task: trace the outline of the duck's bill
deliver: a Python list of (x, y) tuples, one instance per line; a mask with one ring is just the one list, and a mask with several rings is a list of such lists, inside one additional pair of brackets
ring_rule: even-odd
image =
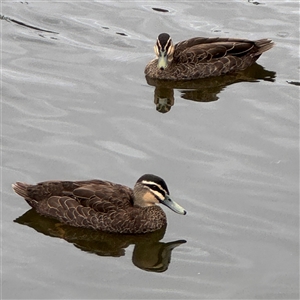
[(175, 212), (179, 214), (185, 215), (187, 213), (185, 209), (178, 204), (172, 200), (171, 200), (169, 196), (166, 196), (164, 200), (161, 203), (165, 205), (169, 208)]
[(167, 55), (165, 55), (165, 52), (162, 52), (160, 56), (158, 56), (158, 68), (162, 70), (164, 70), (167, 66), (168, 64)]

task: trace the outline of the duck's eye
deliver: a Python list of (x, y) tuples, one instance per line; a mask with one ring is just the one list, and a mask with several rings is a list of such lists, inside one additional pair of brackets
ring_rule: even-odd
[(165, 196), (165, 192), (162, 190), (156, 185), (148, 185), (149, 188), (153, 191), (155, 191), (163, 195), (164, 196)]

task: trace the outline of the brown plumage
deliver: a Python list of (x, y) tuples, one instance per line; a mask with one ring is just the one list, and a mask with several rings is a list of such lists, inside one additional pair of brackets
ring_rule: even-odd
[(245, 69), (254, 63), (260, 56), (264, 52), (272, 48), (274, 44), (271, 39), (263, 39), (252, 41), (244, 39), (224, 38), (209, 38), (197, 37), (177, 43), (174, 47), (171, 37), (167, 33), (163, 33), (158, 36), (156, 45), (154, 47), (157, 58), (149, 62), (145, 69), (145, 75), (150, 78), (168, 80), (190, 80), (221, 75), (234, 72)]
[(155, 204), (159, 203), (164, 204), (176, 212), (182, 214), (186, 214), (185, 210), (169, 198), (169, 193), (165, 182), (160, 177), (149, 174), (145, 174), (137, 182), (133, 190), (125, 186), (107, 181), (98, 180), (80, 181), (48, 181), (39, 183), (35, 185), (31, 185), (19, 182), (13, 184), (14, 191), (25, 199), (29, 205), (42, 215), (54, 218), (63, 223), (73, 226), (91, 228), (103, 231), (119, 233), (130, 233), (130, 234), (151, 232), (159, 229), (166, 225), (166, 216), (162, 209)]

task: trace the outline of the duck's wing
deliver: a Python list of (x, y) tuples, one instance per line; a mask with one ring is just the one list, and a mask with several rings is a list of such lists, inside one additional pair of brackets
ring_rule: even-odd
[(70, 196), (75, 199), (79, 201), (81, 205), (91, 208), (98, 212), (107, 212), (115, 210), (124, 209), (133, 206), (133, 193), (132, 189), (121, 185), (108, 182), (104, 182), (104, 184), (90, 184), (84, 185), (74, 190)]
[(123, 222), (127, 221), (129, 217), (126, 212), (125, 207), (132, 206), (131, 201), (133, 196), (130, 188), (104, 181), (95, 180), (89, 181), (78, 181), (74, 182), (68, 181), (52, 181), (44, 182), (34, 185), (18, 182), (13, 185), (15, 192), (24, 198), (31, 206), (35, 208), (37, 212), (45, 216), (51, 217), (56, 219), (63, 223), (78, 227), (86, 227), (108, 231), (113, 231), (113, 227), (114, 217), (121, 214)]
[(251, 52), (255, 53), (258, 47), (255, 44), (255, 42), (247, 40), (240, 39), (220, 38), (207, 38), (197, 37), (184, 41), (180, 42), (175, 45), (175, 49), (173, 57), (176, 63), (204, 63), (213, 62), (217, 59), (228, 56), (234, 56), (241, 57), (246, 55)]
[(86, 227), (105, 231), (123, 233), (143, 233), (157, 230), (166, 224), (166, 217), (162, 209), (157, 206), (153, 206), (142, 209), (133, 206), (133, 191), (128, 187), (104, 181), (92, 180), (94, 181), (79, 181), (75, 182), (59, 181), (53, 181), (43, 182), (36, 185), (29, 185), (25, 183), (18, 182), (13, 185), (15, 192), (21, 196), (42, 215), (54, 218), (63, 223), (78, 227)]
[(78, 202), (81, 206), (89, 207), (100, 212), (106, 212), (112, 210), (112, 209), (125, 208), (129, 206), (133, 206), (133, 194), (132, 189), (128, 188), (128, 187), (106, 181), (98, 180), (89, 180), (87, 181), (48, 181), (39, 183), (35, 185), (31, 185), (24, 183), (18, 182), (12, 186), (16, 193), (25, 198), (26, 201), (34, 208), (41, 205), (42, 202), (47, 204), (49, 199), (55, 196), (56, 201), (60, 202), (65, 201), (68, 197)]

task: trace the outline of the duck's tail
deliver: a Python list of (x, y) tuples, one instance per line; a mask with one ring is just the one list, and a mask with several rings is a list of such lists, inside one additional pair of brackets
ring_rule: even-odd
[(274, 46), (274, 42), (270, 39), (260, 39), (255, 41), (255, 45), (256, 45), (258, 49), (256, 53), (255, 52), (255, 56), (259, 56), (260, 55), (264, 52), (268, 51), (269, 50)]
[(26, 200), (27, 203), (32, 207), (36, 207), (37, 202), (36, 200), (31, 198), (28, 193), (28, 187), (32, 186), (30, 185), (25, 183), (19, 182), (14, 183), (16, 184), (12, 184), (12, 187), (15, 192)]
[(27, 189), (29, 185), (29, 184), (24, 183), (20, 182), (16, 182), (15, 184), (12, 184), (12, 187), (15, 192), (19, 195), (24, 198), (28, 197), (28, 194)]

